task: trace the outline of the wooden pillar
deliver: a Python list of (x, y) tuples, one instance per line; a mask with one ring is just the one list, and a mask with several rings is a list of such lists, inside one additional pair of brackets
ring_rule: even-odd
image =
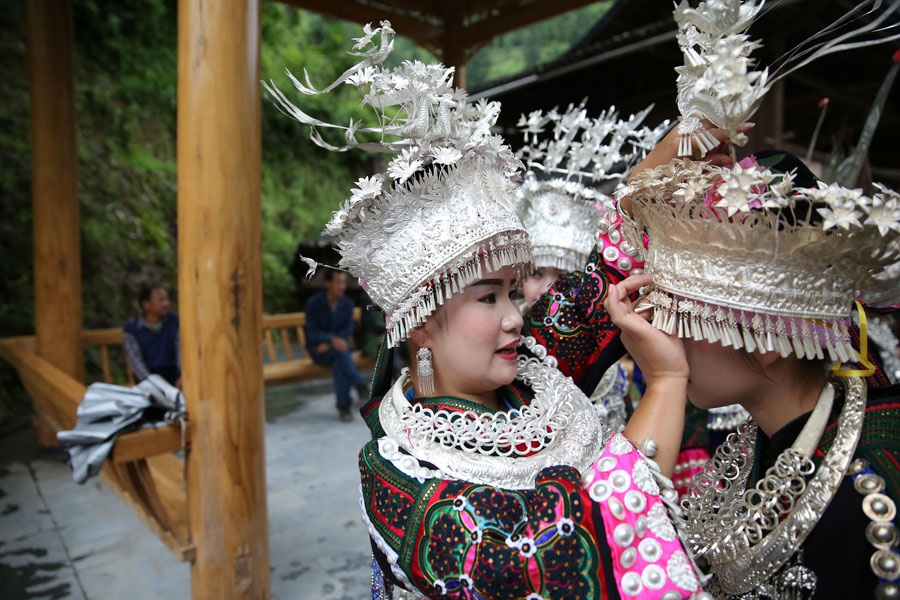
[(455, 67), (454, 87), (466, 89), (466, 51), (463, 38), (463, 16), (462, 12), (463, 4), (454, 2), (446, 2), (444, 8), (443, 20), (444, 24), (444, 33), (442, 43), (442, 61), (446, 67)]
[[(82, 319), (79, 213), (77, 194), (77, 159), (72, 54), (73, 50), (71, 8), (68, 0), (27, 0), (26, 5), (32, 153), (33, 245), (36, 351), (41, 356), (76, 380), (83, 381), (83, 352), (80, 342)], [(42, 443), (53, 441), (42, 434)]]
[(262, 354), (261, 225), (260, 0), (179, 0), (178, 22), (178, 262), (183, 381), (191, 431), (191, 450), (187, 460), (189, 528), (197, 554), (192, 564), (192, 595), (195, 600), (270, 597), (270, 577), (265, 477)]

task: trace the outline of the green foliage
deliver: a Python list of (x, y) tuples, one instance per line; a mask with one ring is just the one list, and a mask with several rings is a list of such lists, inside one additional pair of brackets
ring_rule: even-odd
[(554, 60), (570, 49), (572, 45), (577, 42), (601, 19), (613, 4), (613, 0), (605, 0), (590, 5), (509, 33), (496, 38), (472, 56), (467, 65), (467, 85), (472, 88), (480, 86), (494, 80), (510, 76), (540, 64)]
[[(293, 299), (294, 283), (289, 271), (298, 243), (312, 241), (318, 236), (331, 214), (345, 198), (353, 179), (366, 174), (364, 154), (358, 151), (343, 153), (325, 153), (310, 141), (308, 128), (281, 113), (264, 91), (262, 114), (263, 163), (262, 176), (262, 235), (264, 308), (269, 313), (300, 310)], [(314, 86), (323, 88), (358, 60), (346, 53), (348, 40), (359, 32), (358, 26), (287, 7), (278, 3), (264, 3), (262, 21), (261, 77), (271, 81), (292, 99), (299, 96), (285, 73), (288, 68), (302, 81), (305, 68)], [(342, 124), (367, 118), (367, 114), (359, 105), (358, 91), (350, 86), (341, 86), (327, 95), (302, 97), (302, 106), (304, 111), (325, 121)], [(333, 144), (341, 144), (342, 137), (324, 132)]]

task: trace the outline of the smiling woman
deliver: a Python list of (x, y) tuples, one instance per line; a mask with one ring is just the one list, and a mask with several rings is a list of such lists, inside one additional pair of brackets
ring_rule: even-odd
[[(627, 438), (608, 427), (578, 387), (557, 368), (557, 360), (532, 337), (519, 338), (524, 321), (512, 296), (532, 266), (530, 242), (515, 212), (513, 176), (520, 165), (502, 139), (490, 133), (500, 108), (494, 103), (467, 104), (465, 92), (450, 87), (452, 69), (409, 62), (389, 71), (380, 66), (392, 47), (390, 25), (378, 28), (366, 27), (355, 48), (364, 60), (337, 80), (355, 84), (364, 94), (363, 104), (375, 108), (382, 126), (362, 129), (356, 122), (346, 129), (346, 146), (335, 148), (314, 132), (313, 140), (332, 149), (360, 147), (397, 153), (384, 172), (361, 180), (326, 229), (339, 240), (340, 266), (358, 277), (389, 320), (373, 383), (373, 399), (361, 410), (374, 438), (360, 450), (361, 504), (373, 547), (373, 598), (478, 598), (507, 599), (639, 597), (684, 598), (698, 590), (698, 580), (669, 519), (664, 499), (672, 497), (658, 466), (638, 452)], [(599, 324), (602, 300), (610, 285), (594, 251), (577, 292), (594, 307), (583, 316)], [(661, 405), (643, 401), (640, 408), (677, 433), (671, 445), (660, 432), (660, 457), (677, 452), (684, 396)], [(405, 343), (417, 359), (416, 368), (389, 382), (393, 349)], [(318, 128), (335, 126), (313, 119), (270, 86), (287, 114)], [(304, 94), (320, 93), (295, 78), (294, 85)], [(377, 142), (363, 144), (355, 136), (375, 133)]]
[[(460, 293), (449, 298), (426, 323), (412, 331), (412, 340), (416, 347), (430, 349), (433, 355), (434, 373), (434, 395), (465, 398), (494, 409), (504, 408), (498, 402), (496, 390), (515, 378), (519, 333), (524, 322), (512, 296), (518, 287), (513, 268), (507, 266), (469, 285)], [(415, 373), (412, 377), (414, 388), (420, 390)]]

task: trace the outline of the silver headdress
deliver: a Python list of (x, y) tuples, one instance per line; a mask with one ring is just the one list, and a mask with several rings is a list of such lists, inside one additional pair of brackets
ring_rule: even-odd
[[(679, 28), (677, 39), (684, 55), (684, 65), (677, 68), (677, 106), (680, 112), (680, 156), (691, 156), (693, 144), (704, 154), (720, 143), (701, 126), (701, 119), (707, 119), (717, 126), (726, 130), (732, 143), (742, 147), (747, 141), (746, 135), (737, 132), (737, 127), (751, 118), (757, 111), (766, 93), (775, 82), (820, 57), (833, 53), (900, 38), (896, 24), (882, 26), (898, 8), (898, 1), (866, 0), (859, 3), (843, 17), (785, 55), (772, 69), (752, 70), (756, 62), (748, 56), (762, 45), (745, 34), (747, 30), (763, 8), (766, 0), (705, 0), (693, 9), (686, 0), (681, 0), (674, 10), (674, 18)], [(848, 28), (858, 18), (874, 14), (873, 20), (854, 28)], [(884, 36), (866, 39), (870, 33)]]
[[(668, 128), (668, 120), (653, 129), (641, 125), (653, 106), (622, 120), (613, 106), (593, 118), (588, 118), (584, 100), (577, 106), (571, 105), (564, 113), (535, 111), (521, 117), (518, 124), (524, 135), (525, 145), (516, 153), (527, 168), (523, 183), (519, 189), (520, 214), (531, 239), (536, 267), (550, 267), (571, 271), (584, 265), (592, 248), (596, 243), (601, 220), (604, 212), (615, 213), (612, 198), (602, 191), (604, 187), (610, 191), (627, 178), (633, 168), (653, 147)], [(550, 135), (542, 138), (549, 128)]]
[[(273, 85), (263, 84), (289, 116), (312, 126), (311, 139), (324, 148), (340, 151), (358, 147), (373, 152), (395, 153), (385, 172), (358, 180), (354, 189), (326, 227), (326, 233), (336, 237), (341, 259), (339, 265), (361, 280), (375, 303), (388, 315), (387, 341), (391, 347), (408, 338), (411, 330), (422, 323), (444, 300), (487, 272), (514, 265), (521, 281), (531, 258), (528, 238), (515, 210), (515, 179), (521, 164), (501, 138), (490, 133), (500, 111), (499, 103), (483, 101), (470, 105), (465, 91), (451, 87), (454, 68), (408, 61), (391, 70), (381, 66), (393, 47), (393, 31), (387, 21), (376, 28), (367, 25), (353, 47), (363, 59), (321, 92), (288, 74), (297, 89), (304, 94), (325, 93), (343, 82), (357, 87), (363, 95), (363, 104), (374, 108), (380, 125), (365, 128), (352, 121), (348, 126), (329, 125), (304, 113)], [(344, 129), (347, 145), (334, 147), (323, 140), (316, 127)], [(362, 132), (378, 138), (376, 142), (360, 142), (356, 136)]]
[[(885, 287), (885, 273), (900, 260), (900, 195), (880, 185), (870, 198), (860, 190), (822, 183), (810, 190), (794, 187), (795, 172), (779, 173), (750, 160), (729, 169), (682, 159), (639, 174), (620, 192), (632, 198), (633, 222), (627, 236), (636, 248), (644, 235), (649, 237), (645, 269), (654, 279), (648, 298), (655, 308), (652, 325), (672, 334), (760, 352), (777, 351), (782, 355), (848, 361), (856, 359), (848, 331), (855, 292)], [(695, 137), (692, 120), (702, 116), (730, 132), (753, 114), (767, 86), (767, 72), (748, 72), (748, 54), (759, 45), (742, 34), (762, 5), (760, 1), (710, 0), (691, 10), (684, 2), (675, 11), (686, 63), (679, 76), (679, 106), (684, 134)], [(841, 48), (840, 44), (819, 39), (813, 53), (797, 52), (806, 63), (811, 55)], [(887, 286), (896, 291), (899, 284), (895, 275)]]

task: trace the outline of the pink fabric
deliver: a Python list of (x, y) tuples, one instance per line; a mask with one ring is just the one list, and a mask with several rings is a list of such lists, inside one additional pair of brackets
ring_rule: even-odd
[[(620, 272), (626, 277), (630, 274), (632, 269), (644, 269), (644, 263), (637, 260), (622, 250), (621, 244), (624, 240), (621, 234), (621, 228), (622, 218), (616, 213), (610, 213), (610, 225), (607, 233), (599, 235), (598, 243), (604, 263)], [(631, 266), (627, 269), (622, 267), (619, 263), (624, 257)], [(644, 236), (643, 243), (645, 250), (648, 244), (648, 238)], [(613, 239), (619, 239), (615, 243)]]
[(658, 485), (649, 462), (641, 456), (624, 436), (617, 433), (612, 437), (603, 454), (593, 465), (584, 482), (592, 499), (599, 504), (613, 561), (616, 583), (623, 598), (656, 599), (668, 592), (678, 592), (684, 599), (699, 590), (698, 579), (679, 539), (661, 499)]

